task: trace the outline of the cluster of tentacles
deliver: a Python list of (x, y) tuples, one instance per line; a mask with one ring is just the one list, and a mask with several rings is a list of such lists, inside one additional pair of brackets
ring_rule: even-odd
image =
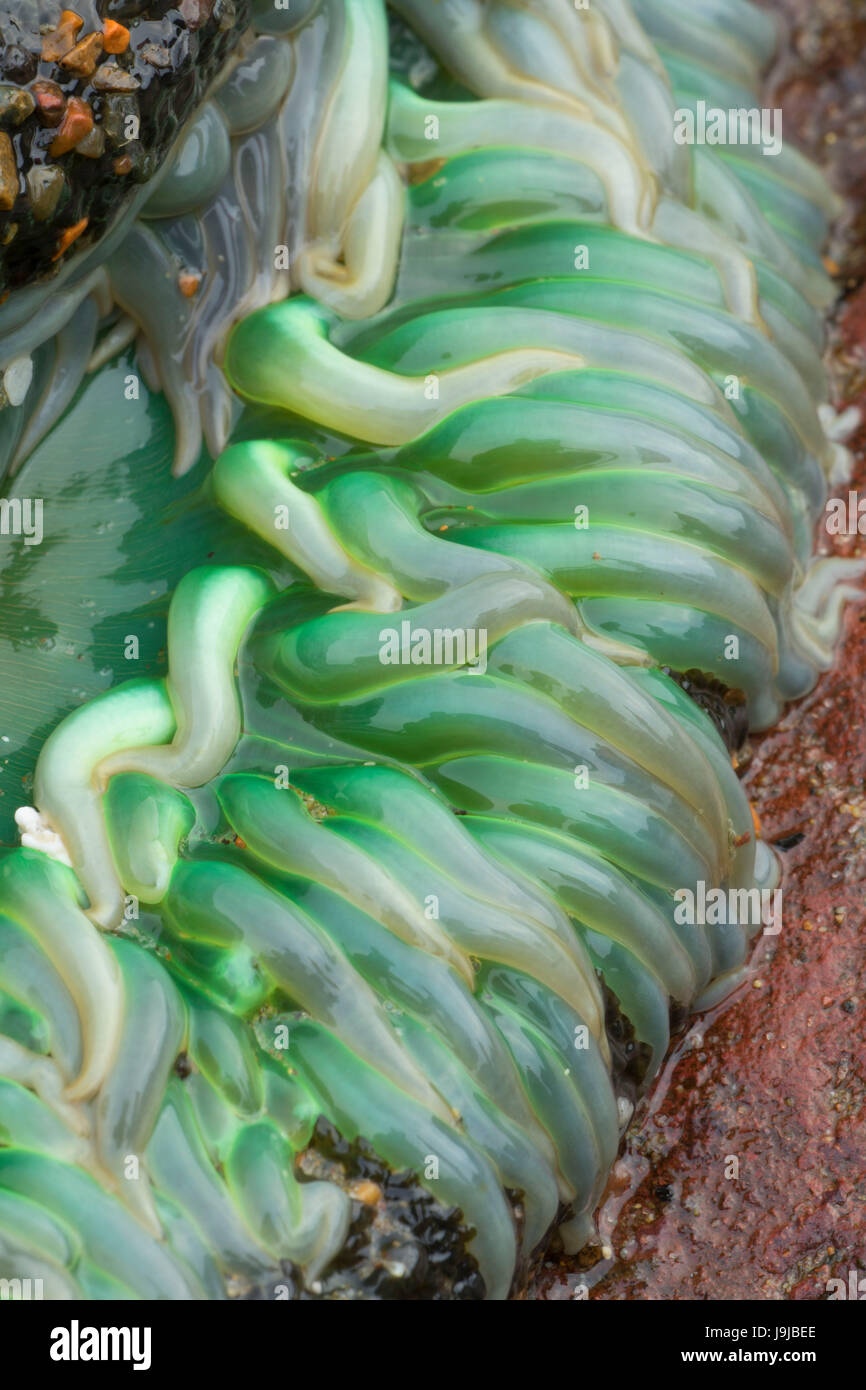
[[(213, 469), (181, 509), (206, 561), (172, 582), (164, 674), (117, 682), (57, 723), (40, 752), (23, 842), (0, 862), (0, 1276), (40, 1278), (53, 1298), (502, 1297), (553, 1226), (573, 1249), (585, 1242), (625, 1124), (662, 1063), (673, 1022), (720, 999), (741, 979), (759, 916), (682, 922), (677, 894), (703, 886), (745, 901), (778, 881), (775, 859), (759, 840), (729, 755), (747, 726), (765, 727), (827, 667), (855, 565), (813, 560), (812, 530), (846, 455), (828, 436), (822, 317), (834, 294), (819, 257), (836, 200), (791, 146), (769, 159), (758, 145), (679, 145), (672, 136), (677, 108), (752, 108), (777, 37), (769, 19), (741, 0), (531, 0), (397, 0), (390, 26), (382, 0), (325, 0), (284, 11), (257, 0), (229, 61), (156, 176), (120, 207), (115, 225), (0, 308), (0, 350), (9, 399), (0, 428), (18, 492), (61, 447), (69, 402), (107, 400), (140, 371), (173, 407), (176, 471)], [(169, 573), (169, 532), (154, 540), (153, 573)], [(153, 604), (125, 599), (123, 632)]]

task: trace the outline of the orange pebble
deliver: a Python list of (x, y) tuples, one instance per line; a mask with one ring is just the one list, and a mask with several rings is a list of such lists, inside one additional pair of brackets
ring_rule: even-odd
[(113, 55), (121, 54), (126, 51), (130, 43), (130, 31), (118, 22), (109, 19), (105, 21), (103, 28), (103, 46), (106, 52)]
[(52, 157), (57, 157), (70, 151), (93, 130), (94, 123), (92, 113), (88, 104), (80, 98), (71, 97), (68, 102), (60, 128), (48, 151)]
[(369, 1180), (362, 1180), (353, 1185), (350, 1191), (352, 1197), (365, 1205), (377, 1205), (382, 1199), (382, 1189), (375, 1183)]
[(178, 278), (178, 286), (183, 296), (187, 298), (192, 298), (197, 293), (201, 283), (201, 277), (188, 273), (181, 273)]
[(89, 219), (84, 217), (77, 223), (63, 231), (60, 235), (58, 241), (58, 247), (51, 260), (55, 261), (59, 260), (69, 248), (81, 235), (88, 225)]

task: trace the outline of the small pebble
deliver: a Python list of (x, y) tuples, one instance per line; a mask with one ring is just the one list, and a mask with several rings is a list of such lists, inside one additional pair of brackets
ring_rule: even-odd
[(10, 84), (0, 84), (0, 125), (19, 125), (32, 114), (36, 107), (36, 103), (32, 94), (28, 91)]
[(60, 61), (60, 66), (77, 76), (83, 78), (92, 76), (95, 70), (103, 49), (102, 35), (95, 33), (89, 35), (74, 47)]
[(9, 135), (4, 132), (0, 132), (0, 210), (8, 212), (12, 209), (17, 199), (19, 191), (19, 181), (17, 165), (13, 146)]

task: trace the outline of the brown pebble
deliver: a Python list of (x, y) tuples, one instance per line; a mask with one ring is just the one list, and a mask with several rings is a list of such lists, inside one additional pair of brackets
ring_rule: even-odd
[(0, 244), (7, 246), (13, 241), (19, 229), (19, 224), (14, 222), (8, 224), (3, 230), (2, 235), (0, 235)]
[(213, 8), (213, 0), (181, 0), (179, 7), (182, 16), (190, 29), (195, 30), (199, 28), (210, 19)]
[(152, 42), (146, 42), (138, 51), (138, 56), (150, 65), (159, 69), (168, 69), (171, 65), (171, 56), (169, 50), (165, 47)]
[(105, 134), (101, 127), (95, 125), (92, 130), (75, 145), (75, 154), (89, 158), (100, 158), (105, 150)]
[(369, 1180), (361, 1180), (353, 1185), (350, 1191), (351, 1198), (369, 1206), (379, 1205), (383, 1196), (382, 1189), (375, 1183)]
[(19, 180), (17, 164), (11, 138), (4, 132), (0, 132), (0, 210), (10, 211), (18, 198), (19, 188)]
[(186, 298), (193, 298), (197, 293), (200, 287), (201, 281), (201, 277), (190, 273), (181, 273), (178, 277), (178, 286), (182, 295)]
[(61, 59), (73, 48), (77, 34), (83, 26), (84, 20), (73, 11), (64, 10), (56, 28), (43, 37), (41, 53), (44, 62), (55, 62)]
[(65, 98), (61, 89), (56, 83), (43, 79), (33, 84), (31, 91), (38, 108), (40, 121), (44, 125), (51, 128), (59, 126), (62, 120), (65, 107)]
[(130, 173), (133, 167), (132, 160), (129, 155), (123, 155), (114, 159), (113, 164), (113, 169), (115, 174), (122, 177)]
[(29, 91), (10, 84), (0, 84), (0, 125), (19, 125), (32, 114), (36, 106), (34, 98)]
[(116, 64), (112, 63), (106, 63), (99, 66), (93, 76), (92, 81), (94, 87), (100, 91), (123, 92), (131, 92), (140, 89), (140, 80), (132, 74), (125, 71)]
[(62, 169), (55, 165), (38, 165), (31, 168), (27, 175), (27, 190), (32, 213), (36, 221), (48, 221), (56, 209), (65, 185), (65, 176)]
[(101, 56), (103, 47), (102, 35), (98, 33), (92, 33), (80, 42), (67, 54), (60, 61), (60, 66), (66, 70), (80, 77), (90, 77), (94, 72)]

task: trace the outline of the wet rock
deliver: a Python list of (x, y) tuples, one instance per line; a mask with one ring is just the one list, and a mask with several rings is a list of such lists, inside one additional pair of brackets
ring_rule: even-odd
[[(20, 0), (15, 6), (0, 0), (0, 131), (14, 129), (14, 179), (6, 150), (0, 206), (0, 294), (51, 275), (64, 259), (99, 240), (140, 183), (147, 180), (162, 163), (178, 133), (228, 59), (249, 20), (249, 0), (227, 5), (223, 0), (149, 0), (75, 0), (66, 7), (52, 0)], [(135, 107), (118, 112), (116, 98), (135, 96)], [(57, 168), (64, 182), (39, 172)], [(84, 224), (87, 235), (66, 235)], [(12, 223), (18, 230), (13, 238), (3, 235)], [(45, 140), (45, 129), (58, 131), (53, 140)], [(118, 168), (119, 153), (130, 161)], [(132, 134), (125, 120), (135, 117)], [(64, 196), (49, 197), (59, 188)]]

